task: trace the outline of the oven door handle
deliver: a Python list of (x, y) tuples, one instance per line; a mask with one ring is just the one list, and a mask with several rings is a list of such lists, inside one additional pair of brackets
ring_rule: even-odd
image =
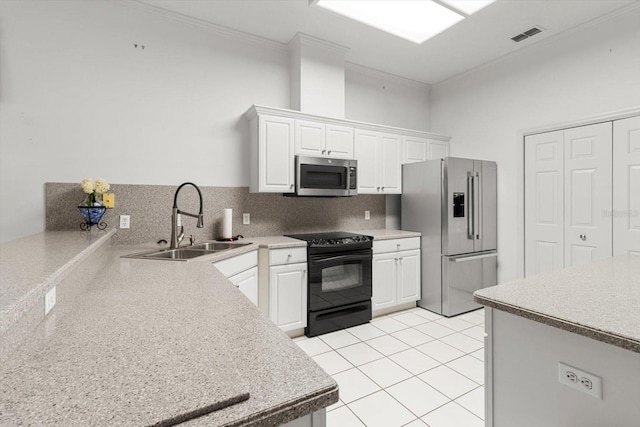
[(316, 263), (320, 263), (331, 262), (337, 260), (342, 260), (346, 261), (353, 260), (363, 260), (365, 261), (371, 258), (371, 255), (365, 255), (360, 254), (356, 255), (340, 255), (327, 258), (316, 257), (312, 257), (312, 261)]

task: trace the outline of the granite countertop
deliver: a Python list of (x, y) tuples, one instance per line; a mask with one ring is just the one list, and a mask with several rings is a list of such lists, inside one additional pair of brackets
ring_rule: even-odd
[(476, 291), (474, 297), (476, 301), (487, 306), (504, 311), (636, 352), (640, 352), (640, 256), (624, 255), (541, 274), (528, 278)]
[[(188, 423), (194, 425), (277, 425), (323, 408), (337, 401), (338, 391), (335, 381), (267, 318), (209, 262), (178, 262), (120, 258), (143, 247), (105, 247), (105, 262), (97, 265), (96, 277), (76, 296), (62, 300), (0, 368), (0, 424), (73, 425), (147, 425), (166, 420), (178, 422), (201, 415)], [(39, 255), (45, 257), (60, 252), (72, 253), (77, 232), (44, 233), (37, 238), (44, 240), (62, 238), (68, 248), (55, 245)], [(270, 238), (227, 252), (242, 253), (269, 244)], [(279, 239), (275, 237), (273, 244), (294, 244)], [(238, 401), (231, 406), (203, 415), (207, 412)], [(68, 267), (51, 264), (55, 272)], [(39, 258), (30, 257), (30, 262), (36, 265)], [(13, 242), (3, 248), (14, 248)]]
[(352, 231), (356, 233), (372, 236), (376, 240), (385, 240), (401, 238), (418, 237), (422, 236), (420, 232), (416, 232), (399, 230), (375, 229), (371, 230), (364, 230)]

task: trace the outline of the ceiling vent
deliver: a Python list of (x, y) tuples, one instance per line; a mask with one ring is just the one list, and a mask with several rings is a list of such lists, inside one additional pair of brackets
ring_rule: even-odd
[(510, 39), (514, 41), (515, 42), (520, 42), (526, 39), (542, 32), (542, 28), (538, 27), (532, 27), (531, 29), (527, 30), (522, 33), (515, 36)]

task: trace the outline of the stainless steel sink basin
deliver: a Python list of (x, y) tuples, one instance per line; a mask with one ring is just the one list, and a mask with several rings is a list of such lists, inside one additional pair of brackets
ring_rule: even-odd
[(251, 244), (249, 243), (239, 243), (215, 242), (205, 242), (191, 246), (190, 248), (197, 249), (201, 249), (213, 251), (222, 251), (224, 250), (233, 249)]
[(214, 242), (205, 242), (191, 246), (183, 247), (175, 249), (165, 249), (148, 251), (121, 256), (124, 258), (152, 259), (166, 260), (183, 261), (199, 257), (248, 245), (251, 243), (236, 243)]

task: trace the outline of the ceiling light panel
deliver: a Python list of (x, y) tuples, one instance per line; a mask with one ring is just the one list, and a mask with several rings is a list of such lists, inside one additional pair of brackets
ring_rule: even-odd
[(495, 2), (495, 0), (440, 0), (440, 2), (446, 4), (467, 15), (471, 15), (478, 11)]
[(462, 20), (463, 16), (432, 1), (426, 0), (397, 0), (393, 1), (379, 0), (319, 0), (316, 4), (321, 7), (415, 43), (420, 44)]

